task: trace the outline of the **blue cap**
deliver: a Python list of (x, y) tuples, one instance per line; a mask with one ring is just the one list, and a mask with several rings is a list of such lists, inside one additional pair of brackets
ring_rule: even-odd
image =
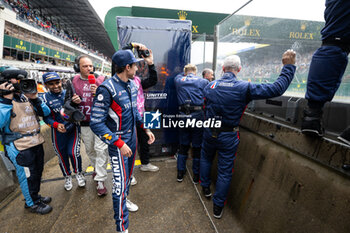
[(136, 63), (144, 59), (136, 59), (134, 55), (131, 50), (118, 50), (112, 57), (112, 61), (119, 67), (124, 67), (128, 64)]
[(60, 80), (60, 79), (59, 75), (55, 72), (48, 72), (44, 74), (43, 75), (43, 82), (45, 83), (55, 80)]

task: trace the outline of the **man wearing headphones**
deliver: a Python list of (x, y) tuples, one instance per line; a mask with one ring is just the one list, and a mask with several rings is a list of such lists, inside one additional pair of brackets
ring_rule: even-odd
[(107, 179), (107, 168), (106, 170), (108, 159), (108, 146), (103, 142), (91, 131), (90, 126), (90, 120), (91, 108), (93, 101), (94, 96), (96, 92), (97, 87), (104, 81), (104, 76), (95, 77), (95, 84), (90, 84), (88, 78), (90, 72), (93, 72), (94, 68), (91, 59), (86, 55), (81, 55), (76, 58), (74, 66), (74, 70), (79, 74), (73, 77), (72, 82), (74, 89), (75, 87), (76, 94), (80, 96), (82, 100), (79, 107), (85, 116), (84, 120), (81, 123), (81, 137), (85, 146), (86, 152), (95, 170), (92, 176), (97, 183), (97, 192), (98, 196), (102, 196), (107, 194), (107, 190), (103, 182)]

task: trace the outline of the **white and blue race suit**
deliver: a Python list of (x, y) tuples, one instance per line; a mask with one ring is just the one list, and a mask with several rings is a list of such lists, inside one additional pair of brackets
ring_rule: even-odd
[[(77, 173), (82, 171), (82, 163), (80, 153), (80, 126), (66, 121), (61, 116), (60, 112), (64, 104), (64, 100), (66, 91), (64, 90), (60, 93), (46, 92), (42, 97), (43, 100), (50, 109), (52, 113), (45, 117), (44, 118), (45, 123), (51, 126), (51, 136), (52, 142), (56, 155), (58, 156), (60, 168), (62, 172), (63, 176), (67, 176), (71, 175), (70, 162), (71, 160), (72, 167), (74, 172)], [(57, 129), (58, 124), (64, 124), (66, 131), (65, 133), (60, 133)]]
[(296, 69), (295, 65), (285, 65), (282, 70), (280, 75), (274, 83), (270, 84), (254, 84), (246, 81), (238, 80), (236, 76), (230, 72), (225, 72), (221, 79), (212, 82), (207, 85), (204, 90), (204, 95), (207, 101), (206, 108), (206, 118), (214, 118), (222, 121), (222, 128), (216, 129), (204, 128), (203, 139), (200, 162), (200, 174), (201, 186), (205, 187), (209, 187), (211, 182), (211, 167), (217, 150), (218, 154), (218, 173), (215, 193), (213, 197), (214, 204), (218, 206), (223, 207), (227, 196), (232, 176), (235, 158), (239, 142), (239, 133), (237, 129), (241, 118), (248, 103), (253, 100), (269, 98), (280, 96), (285, 92), (292, 80)]
[[(140, 115), (137, 109), (137, 97), (138, 89), (134, 82), (130, 81), (124, 82), (115, 74), (111, 79), (104, 81), (98, 88), (93, 102), (90, 125), (92, 131), (108, 145), (109, 152), (113, 173), (113, 187), (112, 191), (113, 205), (115, 214), (114, 217), (116, 221), (117, 231), (123, 231), (127, 229), (129, 224), (128, 216), (129, 214), (126, 205), (126, 198), (129, 192), (130, 180), (133, 171), (136, 148), (136, 123), (143, 127), (143, 123)], [(132, 151), (132, 156), (128, 158), (121, 155), (120, 148), (126, 143)]]

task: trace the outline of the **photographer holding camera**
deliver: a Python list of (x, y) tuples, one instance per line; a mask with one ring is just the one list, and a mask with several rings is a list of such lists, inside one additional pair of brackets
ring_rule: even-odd
[[(123, 50), (136, 48), (139, 58), (144, 59), (148, 66), (148, 77), (140, 79), (141, 78), (135, 75), (133, 80), (138, 88), (137, 101), (137, 109), (142, 118), (145, 111), (144, 102), (145, 102), (144, 93), (143, 91), (157, 84), (157, 74), (153, 60), (153, 55), (152, 50), (148, 50), (146, 46), (140, 43), (132, 42), (125, 46)], [(148, 171), (155, 172), (159, 170), (159, 168), (149, 162), (150, 157), (149, 152), (148, 136), (142, 128), (137, 125), (136, 129), (137, 129), (138, 150), (141, 162), (140, 171)], [(131, 185), (133, 185), (137, 183), (135, 178), (136, 177), (132, 176)]]
[(37, 96), (36, 84), (34, 80), (28, 80), (26, 71), (13, 68), (7, 68), (1, 73), (0, 86), (0, 126), (2, 141), (4, 145), (8, 156), (16, 168), (16, 172), (22, 192), (26, 201), (25, 208), (29, 208), (31, 212), (42, 214), (48, 214), (53, 208), (47, 204), (51, 201), (51, 197), (43, 197), (39, 194), (42, 174), (44, 165), (44, 152), (43, 147), (44, 139), (40, 133), (40, 129), (39, 116), (47, 116), (51, 111)]

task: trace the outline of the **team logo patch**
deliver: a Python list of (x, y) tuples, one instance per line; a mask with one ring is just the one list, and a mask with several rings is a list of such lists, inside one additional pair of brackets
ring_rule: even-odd
[(102, 136), (107, 140), (111, 140), (112, 138), (112, 136), (108, 134), (106, 134)]
[(215, 82), (209, 87), (212, 89), (216, 88), (217, 86), (217, 82)]
[(160, 114), (158, 109), (156, 112), (144, 112), (144, 119), (145, 125), (144, 123), (144, 128), (151, 129), (160, 129), (161, 123), (161, 118), (160, 120), (161, 112)]
[(69, 120), (69, 117), (66, 113), (65, 115), (64, 108), (61, 108), (60, 113), (63, 118), (67, 120), (68, 118)]
[(100, 94), (97, 96), (97, 100), (102, 101), (104, 98), (102, 94)]

